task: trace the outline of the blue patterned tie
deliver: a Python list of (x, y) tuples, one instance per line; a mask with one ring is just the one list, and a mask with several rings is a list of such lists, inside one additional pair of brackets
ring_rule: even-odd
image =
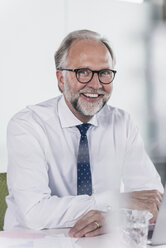
[(83, 124), (75, 126), (79, 129), (81, 135), (80, 140), (78, 155), (77, 162), (77, 195), (87, 194), (90, 195), (92, 194), (92, 183), (91, 174), (89, 157), (89, 153), (88, 142), (86, 133), (91, 125), (92, 124), (85, 123)]

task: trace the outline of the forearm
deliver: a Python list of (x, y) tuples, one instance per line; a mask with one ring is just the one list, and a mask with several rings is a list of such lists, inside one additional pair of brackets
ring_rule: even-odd
[[(66, 227), (70, 227), (74, 226), (77, 221), (88, 212), (91, 210), (95, 210), (106, 211), (108, 207), (108, 199), (107, 195), (111, 195), (111, 193), (106, 192), (102, 194), (97, 194), (90, 196), (86, 195), (76, 196), (66, 196), (62, 197), (52, 196), (43, 196), (39, 199), (40, 196), (37, 193), (35, 198), (34, 192), (32, 198), (28, 192), (28, 198), (27, 195), (24, 191), (24, 198), (21, 194), (19, 197), (19, 191), (16, 197), (22, 219), (22, 222), (26, 228), (34, 229), (55, 228)], [(20, 201), (19, 199), (20, 196)]]
[(94, 204), (93, 199), (92, 199), (88, 197), (71, 197), (73, 196), (58, 198), (60, 197), (55, 196), (51, 196), (51, 197), (47, 199), (43, 199), (37, 203), (33, 205), (33, 206), (28, 212), (24, 213), (25, 222), (25, 226), (32, 229), (56, 228), (65, 227), (69, 227), (73, 226), (76, 221), (80, 218), (80, 216), (84, 214), (92, 208), (93, 208)]

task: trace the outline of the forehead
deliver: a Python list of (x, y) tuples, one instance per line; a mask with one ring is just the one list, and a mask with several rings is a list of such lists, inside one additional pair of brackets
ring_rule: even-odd
[(112, 58), (108, 50), (105, 45), (101, 42), (100, 41), (90, 40), (85, 39), (83, 40), (77, 40), (73, 42), (69, 50), (67, 58), (67, 64), (71, 66), (86, 67), (93, 67), (97, 68), (97, 66), (102, 68), (103, 67), (108, 67), (112, 66)]

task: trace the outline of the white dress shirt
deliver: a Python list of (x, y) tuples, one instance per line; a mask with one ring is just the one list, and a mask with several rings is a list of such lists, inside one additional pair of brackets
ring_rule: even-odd
[(66, 104), (63, 96), (60, 96), (43, 103), (28, 107), (14, 116), (9, 123), (8, 130), (8, 181), (9, 195), (7, 199), (8, 208), (6, 213), (4, 229), (27, 228), (37, 229), (67, 227), (73, 226), (80, 217), (92, 209), (106, 211), (114, 206), (115, 196), (119, 194), (121, 182), (123, 182), (125, 192), (147, 189), (158, 189), (161, 193), (163, 190), (159, 176), (150, 160), (145, 152), (143, 143), (137, 128), (133, 123), (129, 115), (124, 111), (107, 105), (88, 122), (92, 124), (87, 133), (89, 147), (93, 194), (91, 196), (85, 195), (81, 195), (77, 196), (77, 156), (80, 138), (80, 132), (75, 126), (82, 123), (75, 117)]

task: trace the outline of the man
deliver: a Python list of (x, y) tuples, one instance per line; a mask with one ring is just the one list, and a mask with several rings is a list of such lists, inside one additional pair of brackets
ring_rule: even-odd
[[(8, 150), (9, 154), (8, 181), (9, 195), (7, 199), (8, 208), (5, 219), (5, 229), (22, 228), (42, 229), (47, 228), (72, 227), (69, 232), (70, 237), (94, 236), (103, 233), (108, 211), (113, 210), (116, 206), (115, 201), (119, 196), (121, 206), (136, 209), (146, 209), (153, 213), (153, 217), (151, 221), (155, 221), (160, 204), (163, 190), (159, 176), (144, 150), (143, 143), (138, 132), (129, 115), (122, 110), (111, 107), (106, 104), (111, 94), (115, 75), (114, 64), (114, 55), (107, 41), (94, 32), (86, 30), (79, 30), (71, 33), (64, 39), (55, 55), (58, 85), (63, 95), (34, 106), (29, 106), (14, 116), (8, 125)], [(124, 193), (120, 193), (121, 180), (124, 185)], [(87, 130), (84, 135), (82, 127)]]

